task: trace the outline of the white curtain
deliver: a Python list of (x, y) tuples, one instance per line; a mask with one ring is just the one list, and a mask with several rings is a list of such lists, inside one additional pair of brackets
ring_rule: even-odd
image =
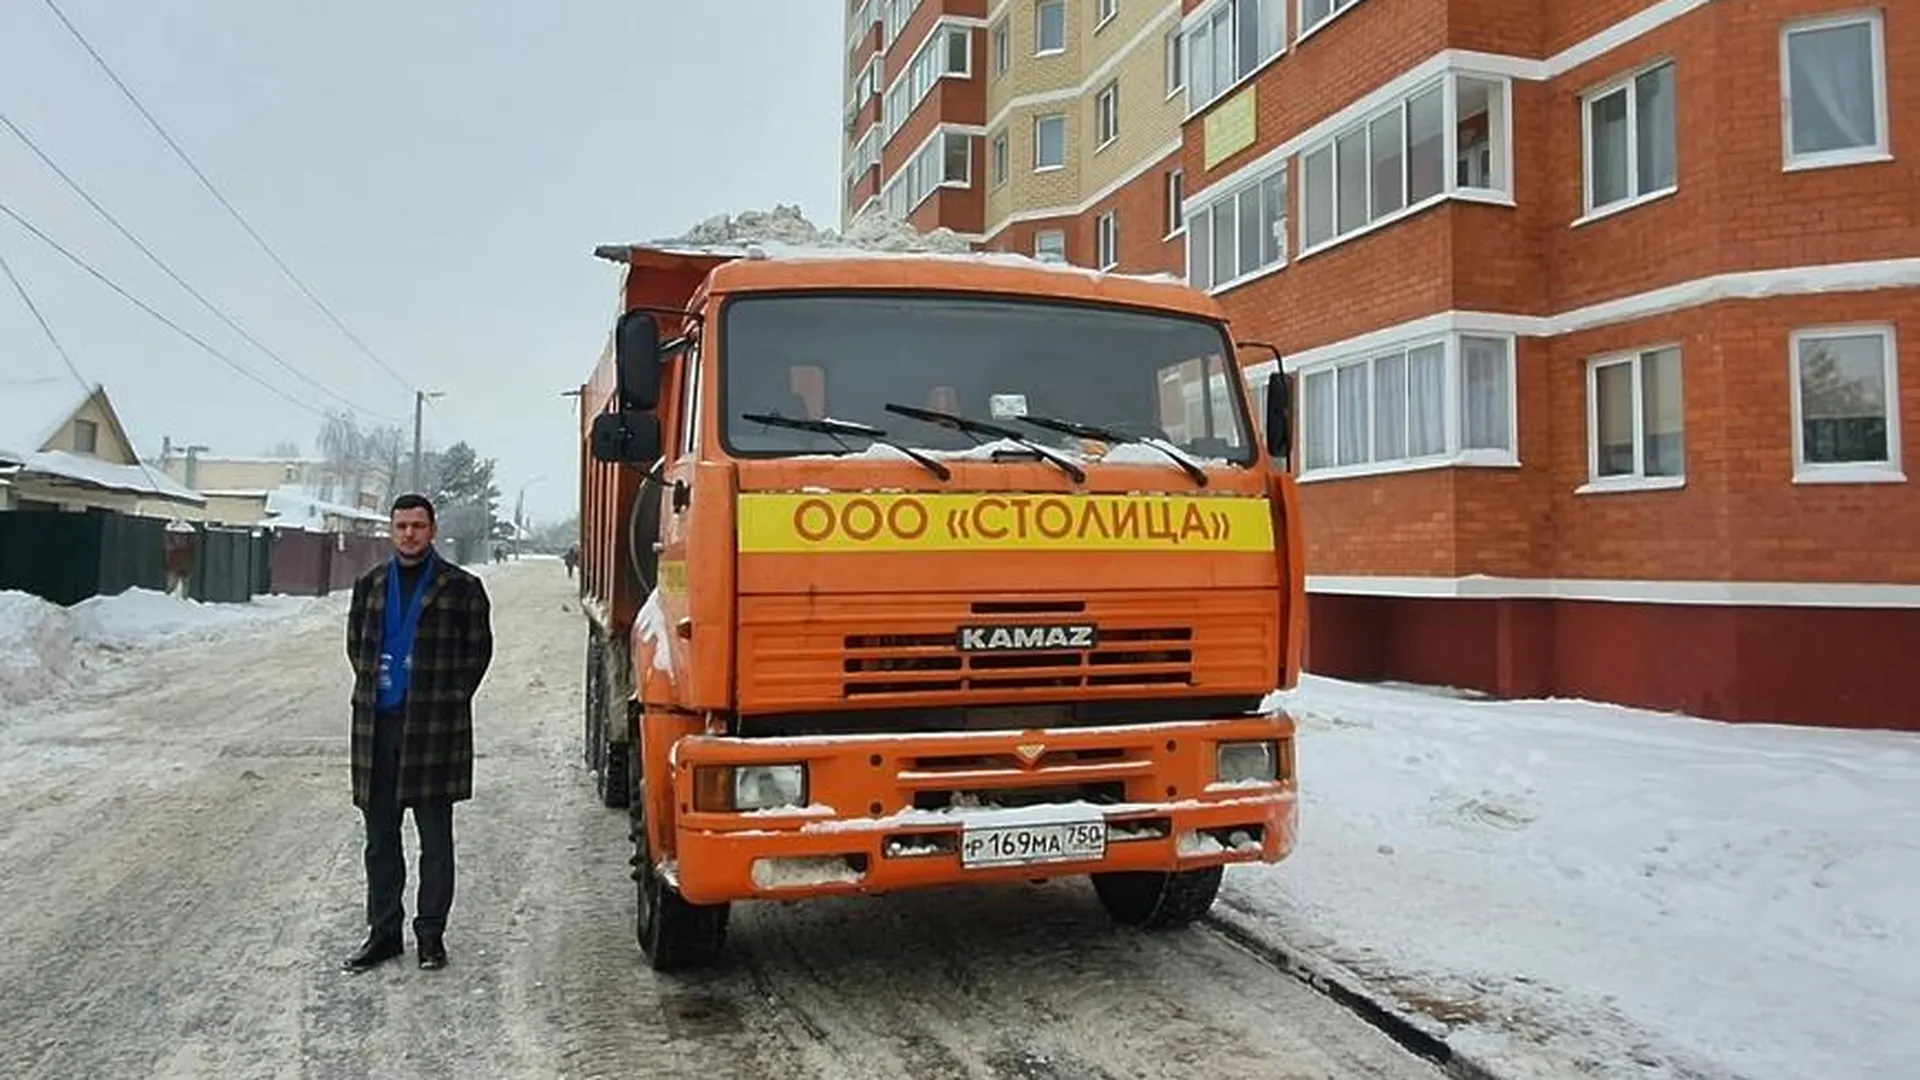
[(1407, 360), (1404, 352), (1378, 356), (1373, 363), (1374, 412), (1373, 421), (1374, 461), (1388, 461), (1406, 458), (1407, 414)]
[(1446, 450), (1445, 405), (1446, 401), (1444, 344), (1437, 343), (1410, 350), (1408, 357), (1409, 415), (1408, 457), (1418, 457), (1442, 453)]
[(1508, 386), (1509, 372), (1507, 343), (1504, 339), (1463, 336), (1460, 341), (1462, 356), (1462, 443), (1463, 449), (1510, 449), (1510, 425), (1508, 413)]
[(1307, 376), (1303, 379), (1305, 404), (1304, 419), (1305, 468), (1310, 469), (1327, 468), (1336, 464), (1335, 439), (1338, 426), (1338, 412), (1334, 388), (1334, 372), (1322, 371)]
[(1863, 22), (1789, 34), (1788, 59), (1793, 153), (1804, 154), (1873, 146), (1878, 142), (1873, 82), (1871, 25)]
[(1363, 464), (1369, 460), (1369, 408), (1370, 404), (1369, 365), (1363, 362), (1337, 368), (1339, 420), (1338, 425), (1338, 464), (1343, 465)]

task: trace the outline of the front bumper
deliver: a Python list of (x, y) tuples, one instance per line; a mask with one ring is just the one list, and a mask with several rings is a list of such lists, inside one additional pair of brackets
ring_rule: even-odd
[[(675, 816), (673, 855), (660, 868), (694, 904), (884, 892), (964, 883), (1017, 881), (1096, 872), (1189, 870), (1226, 863), (1277, 862), (1292, 852), (1298, 823), (1291, 718), (1278, 714), (1176, 724), (1018, 732), (768, 739), (693, 736), (676, 742), (673, 753)], [(694, 770), (704, 766), (805, 762), (810, 780), (809, 806), (754, 814), (694, 811)], [(986, 866), (967, 866), (960, 851), (969, 830), (1065, 821), (1105, 830), (1104, 854)], [(1217, 743), (1271, 738), (1280, 744), (1280, 777), (1275, 783), (1224, 785), (1213, 782)]]

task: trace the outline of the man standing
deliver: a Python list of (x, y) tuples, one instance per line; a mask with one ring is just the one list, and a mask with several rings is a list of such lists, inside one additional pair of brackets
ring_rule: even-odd
[(453, 805), (472, 796), (472, 700), (493, 655), (489, 599), (480, 579), (440, 557), (432, 545), (437, 532), (434, 506), (425, 496), (404, 493), (393, 502), (390, 517), (393, 557), (360, 577), (354, 584), (348, 620), (347, 650), (354, 674), (351, 739), (352, 796), (365, 817), (368, 939), (342, 967), (361, 972), (403, 954), (405, 864), (401, 833), (402, 811), (410, 806), (421, 847), (415, 928), (419, 967), (436, 970), (446, 964), (443, 934), (454, 888)]

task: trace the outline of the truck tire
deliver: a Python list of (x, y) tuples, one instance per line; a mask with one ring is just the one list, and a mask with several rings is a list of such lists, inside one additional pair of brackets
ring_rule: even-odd
[(625, 747), (629, 774), (634, 777), (633, 796), (629, 804), (630, 832), (634, 843), (633, 876), (636, 883), (636, 939), (651, 968), (663, 973), (704, 967), (716, 961), (724, 948), (730, 907), (726, 904), (702, 905), (689, 903), (654, 868), (647, 831), (645, 785), (639, 762), (639, 735), (635, 730)]
[(1174, 929), (1186, 926), (1206, 913), (1216, 898), (1224, 875), (1222, 865), (1197, 870), (1177, 872), (1131, 871), (1092, 874), (1092, 883), (1099, 900), (1110, 916), (1118, 923), (1148, 930)]
[(622, 745), (603, 739), (600, 755), (605, 763), (597, 775), (597, 793), (603, 806), (610, 808), (628, 808), (631, 803), (631, 788), (632, 774), (630, 766), (631, 747)]

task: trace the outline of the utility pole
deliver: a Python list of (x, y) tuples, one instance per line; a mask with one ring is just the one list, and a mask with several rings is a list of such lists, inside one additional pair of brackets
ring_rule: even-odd
[(416, 493), (422, 492), (422, 425), (424, 404), (428, 399), (446, 396), (443, 392), (433, 392), (416, 390), (413, 437), (411, 490)]

